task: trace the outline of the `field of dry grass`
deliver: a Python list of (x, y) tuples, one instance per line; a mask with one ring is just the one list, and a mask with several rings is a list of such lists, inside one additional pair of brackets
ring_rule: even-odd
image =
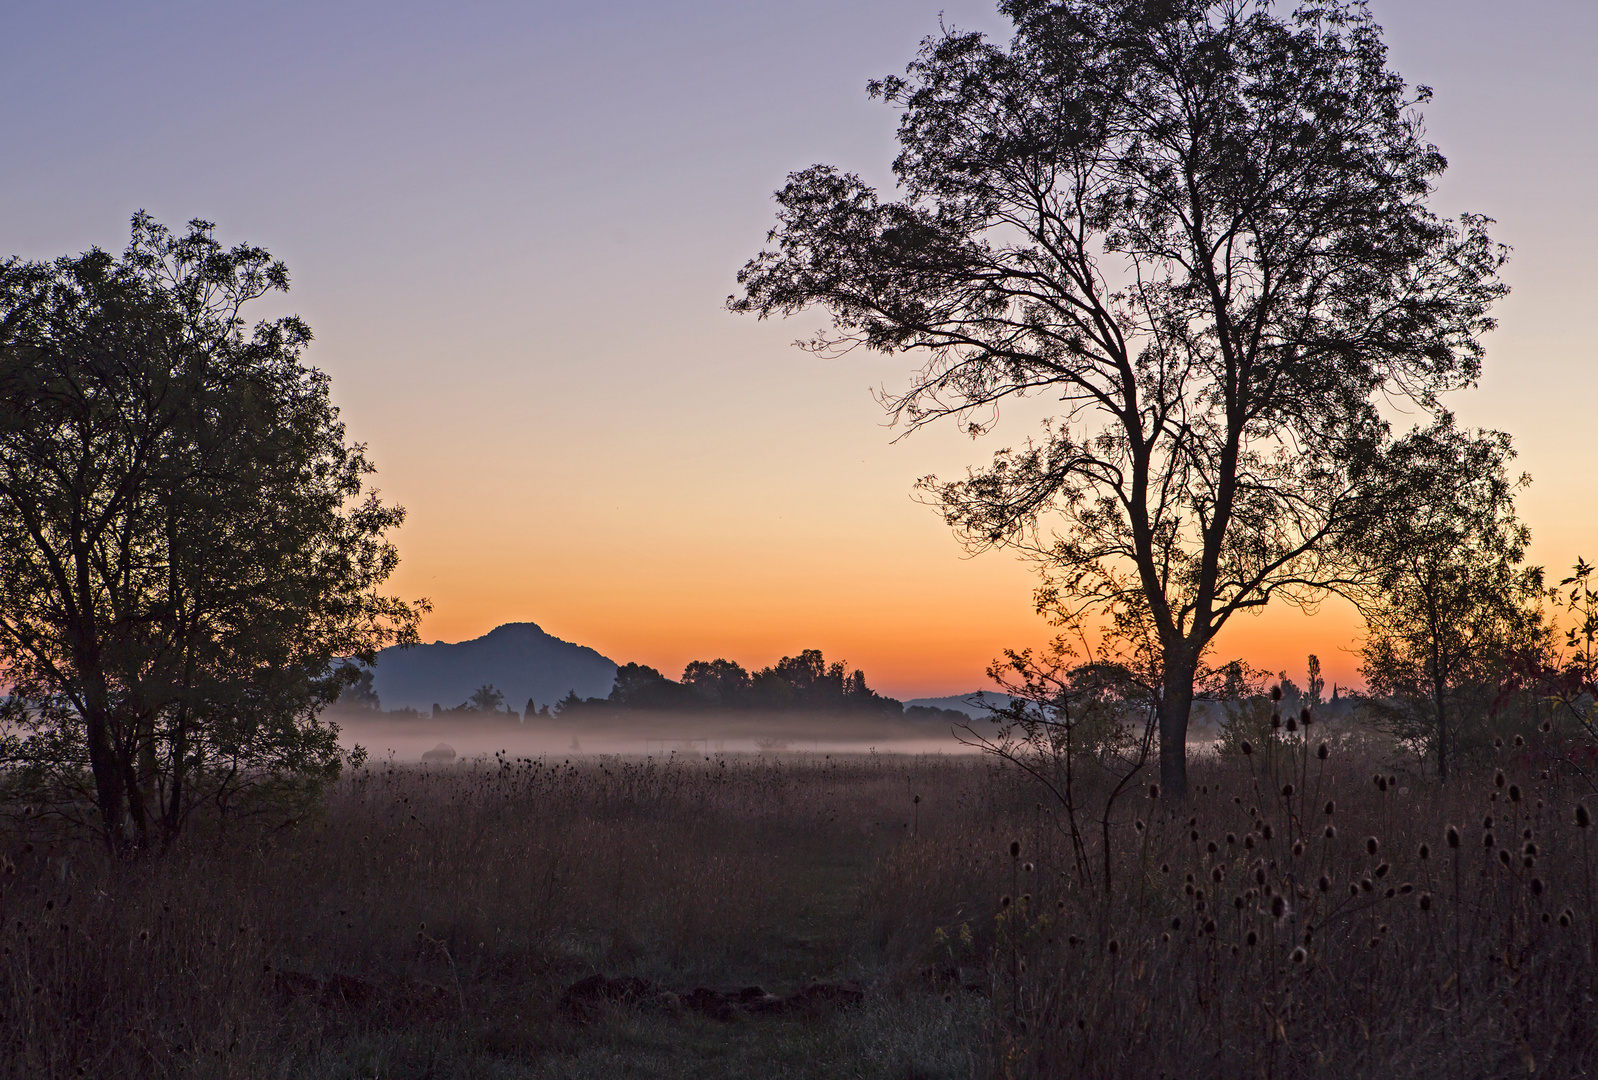
[[(1576, 786), (1534, 744), (1440, 787), (1371, 760), (1251, 758), (1197, 764), (1192, 798), (1179, 806), (1139, 788), (1073, 843), (1063, 815), (1026, 777), (975, 758), (882, 755), (482, 761), (437, 768), (373, 766), (341, 780), (316, 819), (272, 831), (195, 834), (179, 852), (125, 866), (21, 823), (6, 827), (0, 915), (0, 1077), (518, 1077), (1423, 1076), (1584, 1075), (1597, 1067), (1590, 830), (1576, 827)], [(696, 1008), (692, 989), (764, 988), (771, 1003), (816, 984), (861, 987), (865, 996), (802, 1009)], [(596, 973), (640, 992), (573, 1002), (567, 988)]]

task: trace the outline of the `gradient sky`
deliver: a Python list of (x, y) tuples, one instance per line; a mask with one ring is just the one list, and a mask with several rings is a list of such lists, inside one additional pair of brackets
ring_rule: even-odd
[[(895, 114), (864, 96), (865, 79), (899, 71), (938, 22), (1008, 35), (990, 4), (925, 0), (636, 3), (65, 3), (0, 8), (0, 255), (42, 257), (125, 244), (129, 216), (141, 207), (174, 226), (194, 216), (217, 221), (222, 240), (261, 243), (288, 262), (295, 286), (279, 309), (300, 312), (318, 334), (309, 359), (329, 372), (352, 438), (369, 443), (384, 494), (408, 507), (395, 590), (435, 602), (423, 637), (456, 641), (517, 620), (676, 675), (688, 659), (726, 656), (754, 666), (809, 646), (864, 667), (876, 687), (901, 696), (971, 690), (1001, 648), (1040, 642), (1048, 633), (1031, 609), (1032, 574), (1000, 553), (969, 560), (910, 488), (925, 473), (953, 474), (1034, 430), (1023, 410), (975, 445), (950, 429), (894, 441), (870, 390), (901, 385), (910, 361), (873, 355), (821, 360), (789, 346), (824, 323), (821, 313), (765, 325), (726, 314), (721, 304), (773, 219), (770, 195), (790, 170), (825, 160), (890, 186)], [(1535, 534), (1533, 557), (1558, 572), (1580, 554), (1596, 557), (1591, 413), (1598, 398), (1594, 321), (1598, 216), (1592, 194), (1598, 139), (1598, 4), (1572, 1), (1376, 0), (1397, 71), (1436, 90), (1427, 126), (1452, 163), (1434, 206), (1487, 213), (1515, 252), (1482, 386), (1450, 402), (1466, 422), (1512, 431), (1534, 484), (1520, 505)], [(1355, 681), (1357, 620), (1331, 604), (1314, 617), (1275, 608), (1228, 629), (1219, 649), (1302, 679), (1303, 655), (1318, 652), (1330, 680)]]

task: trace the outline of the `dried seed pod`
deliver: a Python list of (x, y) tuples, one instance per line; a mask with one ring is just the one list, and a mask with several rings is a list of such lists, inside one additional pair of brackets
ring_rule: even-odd
[(1366, 838), (1365, 847), (1368, 855), (1375, 856), (1380, 849), (1380, 842), (1376, 837), (1372, 836)]
[(1418, 858), (1422, 861), (1429, 859), (1430, 853), (1429, 843), (1421, 842), (1417, 852)]
[(1457, 828), (1451, 824), (1447, 827), (1445, 835), (1447, 846), (1452, 849), (1458, 849), (1460, 846), (1460, 835)]

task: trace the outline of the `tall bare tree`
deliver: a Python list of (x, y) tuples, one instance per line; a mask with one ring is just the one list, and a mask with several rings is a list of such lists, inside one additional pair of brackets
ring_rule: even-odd
[(821, 305), (833, 324), (809, 344), (821, 352), (857, 346), (924, 358), (909, 386), (885, 399), (893, 418), (913, 428), (953, 417), (976, 433), (990, 429), (1007, 398), (1051, 394), (1063, 408), (1039, 438), (954, 482), (926, 481), (949, 522), (971, 547), (1012, 546), (1040, 562), (1046, 577), (1039, 603), (1067, 615), (1141, 607), (1157, 629), (1163, 671), (1158, 712), (1162, 782), (1173, 795), (1186, 791), (1185, 743), (1195, 675), (1214, 636), (1232, 616), (1280, 596), (1303, 604), (1345, 580), (1333, 536), (1358, 526), (1381, 496), (1366, 480), (1389, 437), (1375, 401), (1397, 397), (1431, 411), (1439, 393), (1476, 379), (1503, 256), (1478, 215), (1443, 220), (1427, 205), (1445, 159), (1427, 140), (1416, 107), (1430, 96), (1389, 70), (1380, 30), (1361, 3), (1327, 0), (1286, 12), (1246, 0), (1007, 0), (999, 6), (1016, 27), (1008, 48), (952, 29), (926, 40), (906, 75), (871, 83), (871, 93), (900, 109), (897, 201), (886, 201), (857, 177), (820, 164), (788, 177), (768, 249), (745, 265), (731, 309), (770, 317)]

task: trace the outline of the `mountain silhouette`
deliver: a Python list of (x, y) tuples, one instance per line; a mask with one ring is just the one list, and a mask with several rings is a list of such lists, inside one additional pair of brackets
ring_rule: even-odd
[(412, 707), (427, 713), (435, 702), (447, 708), (462, 704), (476, 688), (489, 683), (504, 693), (506, 705), (520, 713), (530, 697), (540, 705), (554, 703), (574, 689), (580, 697), (609, 695), (618, 664), (591, 648), (555, 638), (531, 622), (503, 624), (478, 639), (456, 643), (437, 642), (408, 648), (392, 647), (379, 651), (373, 673), (373, 687), (385, 710)]

